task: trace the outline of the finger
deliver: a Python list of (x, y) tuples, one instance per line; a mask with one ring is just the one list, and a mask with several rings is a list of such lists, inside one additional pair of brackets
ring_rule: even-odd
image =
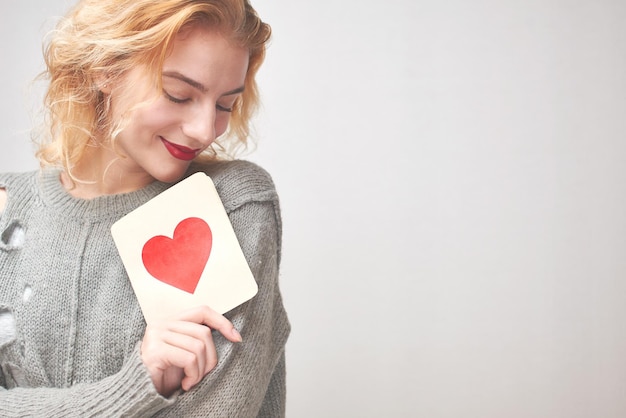
[(191, 351), (202, 357), (200, 362), (201, 364), (201, 369), (206, 374), (216, 366), (217, 362), (217, 353), (212, 336), (211, 329), (205, 326), (190, 322), (180, 321), (170, 323), (169, 328), (171, 332), (188, 336), (193, 340), (183, 340), (171, 341), (170, 343), (178, 345), (180, 347)]
[(201, 306), (184, 312), (177, 318), (180, 319), (206, 325), (211, 328), (217, 330), (226, 338), (232, 342), (241, 342), (242, 340), (241, 336), (232, 323), (225, 317), (207, 306)]
[(168, 366), (162, 370), (165, 371), (172, 367), (175, 367), (183, 370), (185, 385), (180, 384), (186, 390), (187, 390), (198, 382), (204, 377), (204, 373), (201, 373), (197, 356), (191, 352), (174, 345), (162, 344), (158, 354), (161, 359)]
[[(207, 351), (207, 340), (200, 339), (181, 333), (169, 331), (163, 334), (163, 342), (168, 345), (186, 352), (185, 354), (177, 354), (181, 357), (178, 359), (173, 358), (169, 361), (174, 365), (185, 369), (185, 374), (191, 377), (199, 376), (200, 380), (206, 374), (206, 370), (209, 359)], [(189, 369), (194, 367), (194, 371), (188, 374)], [(170, 351), (171, 355), (176, 355), (176, 351)], [(192, 357), (188, 356), (186, 353), (190, 353)], [(208, 345), (213, 345), (209, 341)]]
[(190, 361), (186, 366), (181, 366), (184, 373), (184, 377), (181, 382), (181, 387), (187, 391), (200, 382), (217, 364), (217, 353), (214, 345), (211, 340), (211, 343), (207, 345), (203, 343), (201, 346), (205, 348), (197, 353), (192, 353), (194, 361)]

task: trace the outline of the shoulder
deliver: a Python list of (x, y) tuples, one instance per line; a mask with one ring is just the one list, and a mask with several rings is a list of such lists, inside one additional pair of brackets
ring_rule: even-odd
[(0, 173), (0, 212), (2, 212), (6, 206), (8, 195), (15, 193), (21, 195), (24, 189), (30, 189), (32, 182), (36, 175), (37, 171), (30, 171), (32, 172), (12, 173)]
[(8, 172), (0, 173), (0, 187), (5, 188), (8, 186), (22, 184), (28, 182), (36, 176), (39, 171), (29, 171), (25, 172)]
[(6, 205), (6, 189), (0, 187), (0, 213), (3, 211)]
[(198, 165), (193, 165), (189, 173), (199, 172), (203, 172), (211, 178), (227, 211), (231, 211), (247, 203), (258, 202), (277, 201), (278, 197), (273, 180), (267, 171), (255, 164), (251, 162), (243, 160), (234, 160), (232, 161), (219, 161)]
[(0, 188), (5, 189), (10, 189), (28, 187), (32, 185), (34, 180), (35, 180), (40, 172), (38, 169), (34, 171), (20, 172), (16, 172), (0, 173)]

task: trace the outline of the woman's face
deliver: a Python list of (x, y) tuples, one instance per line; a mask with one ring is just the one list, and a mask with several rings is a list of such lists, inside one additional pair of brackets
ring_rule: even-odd
[[(131, 111), (129, 120), (115, 141), (115, 151), (123, 156), (114, 162), (116, 174), (131, 181), (150, 182), (155, 179), (166, 182), (175, 182), (183, 176), (192, 160), (216, 139), (226, 131), (234, 102), (241, 95), (248, 66), (249, 55), (247, 50), (231, 44), (219, 34), (202, 28), (193, 28), (177, 36), (171, 53), (165, 60), (162, 73), (163, 91), (158, 93), (158, 98)], [(153, 96), (146, 71), (139, 68), (130, 72), (121, 83), (111, 90), (112, 110), (113, 117), (120, 117), (129, 107), (126, 103)]]

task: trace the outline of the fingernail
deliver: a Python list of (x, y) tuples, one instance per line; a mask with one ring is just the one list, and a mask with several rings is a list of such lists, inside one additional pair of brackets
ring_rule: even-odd
[(234, 336), (237, 341), (238, 342), (242, 342), (242, 338), (239, 332), (234, 328), (232, 330), (233, 337)]

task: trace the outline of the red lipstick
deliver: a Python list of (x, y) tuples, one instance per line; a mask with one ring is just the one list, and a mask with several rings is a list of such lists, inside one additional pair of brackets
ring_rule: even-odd
[(200, 149), (193, 149), (180, 145), (172, 143), (168, 141), (161, 137), (161, 139), (165, 147), (172, 156), (180, 160), (189, 161), (195, 158), (199, 150)]

